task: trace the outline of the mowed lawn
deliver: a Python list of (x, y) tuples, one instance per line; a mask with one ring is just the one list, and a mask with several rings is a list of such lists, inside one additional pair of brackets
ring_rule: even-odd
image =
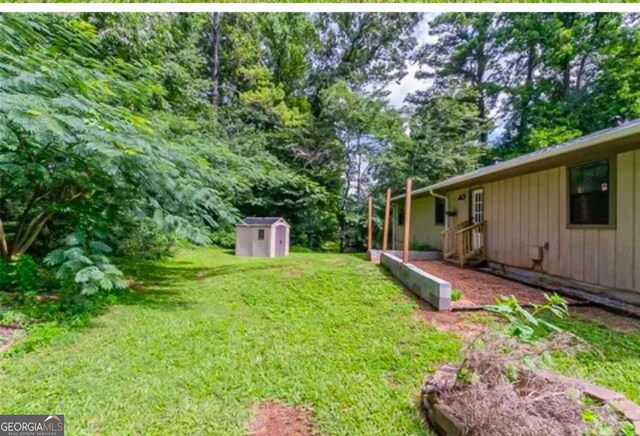
[(455, 335), (436, 331), (412, 315), (418, 304), (377, 267), (353, 255), (325, 254), (293, 254), (284, 259), (238, 258), (220, 249), (185, 250), (167, 261), (123, 265), (129, 274), (141, 282), (134, 295), (111, 307), (87, 328), (63, 335), (47, 347), (3, 359), (0, 381), (0, 413), (64, 413), (68, 434), (245, 434), (256, 404), (271, 399), (311, 409), (316, 430), (326, 434), (425, 434), (420, 418), (419, 395), (422, 382), (440, 363), (457, 359), (461, 343)]

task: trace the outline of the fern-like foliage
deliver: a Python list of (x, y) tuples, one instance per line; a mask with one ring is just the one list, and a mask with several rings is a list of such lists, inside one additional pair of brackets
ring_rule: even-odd
[(87, 240), (85, 233), (77, 232), (65, 237), (65, 247), (53, 251), (46, 256), (45, 263), (51, 266), (57, 267), (56, 277), (65, 285), (78, 287), (82, 295), (92, 295), (101, 291), (108, 292), (117, 289), (123, 290), (129, 287), (123, 279), (123, 273), (106, 257), (112, 250), (105, 242), (94, 240)]

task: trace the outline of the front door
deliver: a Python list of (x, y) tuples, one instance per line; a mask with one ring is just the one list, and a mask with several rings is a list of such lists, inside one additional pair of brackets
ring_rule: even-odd
[[(484, 193), (483, 189), (476, 189), (471, 191), (471, 219), (473, 224), (482, 223), (484, 220)], [(472, 239), (473, 249), (478, 249), (482, 247), (484, 236), (481, 231), (473, 231), (472, 235), (473, 235)]]
[(479, 223), (484, 220), (484, 198), (483, 189), (474, 189), (471, 194), (472, 199), (471, 210), (471, 219), (473, 224)]
[(276, 243), (275, 254), (277, 256), (285, 256), (286, 250), (286, 227), (282, 225), (276, 226), (275, 243)]

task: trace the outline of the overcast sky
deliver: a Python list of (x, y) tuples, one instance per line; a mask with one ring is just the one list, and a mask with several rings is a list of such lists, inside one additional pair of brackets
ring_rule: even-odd
[[(386, 87), (390, 93), (388, 98), (392, 106), (399, 108), (404, 105), (404, 100), (407, 95), (418, 90), (426, 89), (432, 84), (432, 80), (419, 80), (415, 78), (415, 73), (420, 70), (419, 66), (413, 63), (407, 62), (408, 74), (398, 83), (393, 83)], [(428, 35), (428, 28), (429, 22), (438, 14), (432, 13), (428, 13), (423, 19), (416, 28), (415, 36), (419, 45), (429, 42), (434, 42), (437, 38)]]
[[(415, 79), (416, 72), (422, 70), (419, 66), (411, 62), (407, 62), (408, 74), (398, 83), (394, 82), (387, 86), (387, 90), (390, 91), (388, 98), (391, 105), (399, 109), (405, 104), (404, 100), (407, 95), (418, 90), (424, 90), (429, 88), (433, 83), (433, 79)], [(439, 14), (435, 13), (427, 13), (417, 27), (415, 32), (415, 36), (418, 42), (418, 46), (426, 42), (433, 43), (437, 40), (437, 35), (428, 35), (429, 23)], [(504, 132), (504, 128), (500, 125), (496, 125), (489, 135), (489, 144), (494, 143), (501, 137)], [(427, 71), (423, 66), (423, 70)]]

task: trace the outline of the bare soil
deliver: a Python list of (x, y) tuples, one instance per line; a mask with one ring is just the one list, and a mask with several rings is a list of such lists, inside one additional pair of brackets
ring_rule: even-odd
[(414, 312), (413, 316), (424, 321), (440, 331), (445, 331), (454, 333), (459, 335), (466, 339), (472, 339), (490, 327), (478, 322), (476, 314), (465, 312), (439, 312), (429, 308), (424, 307)]
[(310, 411), (304, 408), (291, 406), (270, 400), (257, 405), (255, 412), (255, 418), (249, 423), (249, 434), (252, 436), (309, 436), (317, 434), (314, 430), (312, 424)]
[(476, 270), (463, 268), (440, 261), (421, 261), (412, 263), (419, 268), (451, 283), (452, 290), (458, 289), (463, 292), (463, 296), (460, 300), (452, 302), (452, 309), (475, 308), (495, 304), (497, 298), (502, 295), (507, 296), (514, 295), (522, 305), (544, 303), (543, 291), (512, 281), (498, 277)]
[(15, 342), (15, 338), (16, 334), (19, 330), (15, 328), (10, 327), (0, 326), (0, 353), (6, 350)]

